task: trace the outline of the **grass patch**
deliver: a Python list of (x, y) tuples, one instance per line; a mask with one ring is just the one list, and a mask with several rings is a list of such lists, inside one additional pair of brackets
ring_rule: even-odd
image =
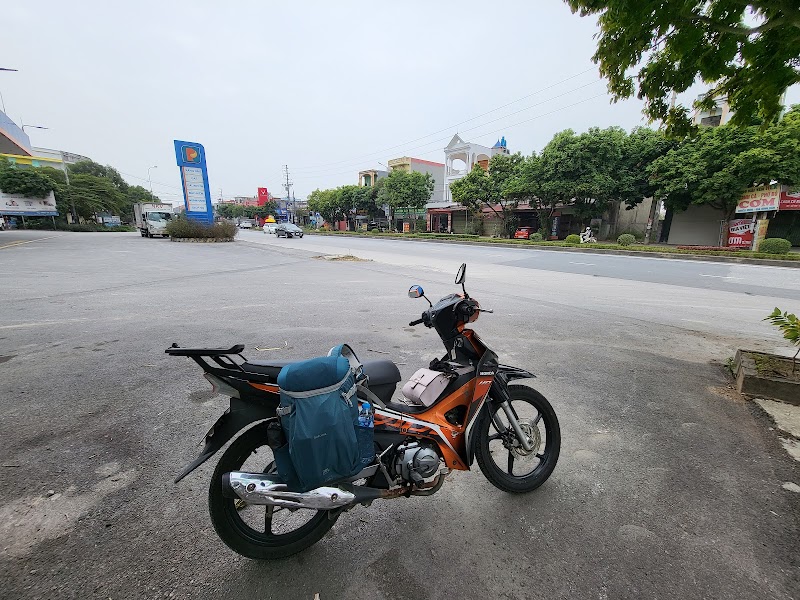
[(564, 241), (539, 241), (518, 239), (494, 238), (463, 234), (407, 233), (372, 233), (345, 231), (312, 231), (311, 234), (370, 237), (375, 238), (418, 239), (438, 239), (456, 241), (478, 241), (482, 243), (511, 245), (576, 248), (583, 248), (595, 250), (613, 250), (673, 254), (715, 256), (733, 256), (738, 257), (790, 261), (800, 261), (800, 253), (794, 253), (779, 255), (741, 250), (731, 251), (725, 248), (703, 249), (697, 249), (689, 247), (669, 247), (638, 244), (626, 246), (610, 243), (575, 244)]
[(324, 260), (333, 261), (358, 262), (372, 262), (368, 259), (364, 259), (350, 254), (344, 255), (321, 255), (313, 258)]
[(237, 232), (237, 228), (235, 224), (225, 221), (217, 222), (211, 225), (186, 218), (185, 216), (181, 215), (169, 222), (166, 227), (167, 233), (173, 238), (196, 238), (233, 239)]

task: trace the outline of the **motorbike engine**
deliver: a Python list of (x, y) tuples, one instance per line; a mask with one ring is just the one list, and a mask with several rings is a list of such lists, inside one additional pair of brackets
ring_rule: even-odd
[(401, 477), (403, 481), (419, 484), (424, 480), (435, 475), (439, 467), (440, 458), (434, 446), (426, 443), (420, 443), (415, 441), (402, 444), (398, 447), (394, 456), (393, 469), (395, 476)]

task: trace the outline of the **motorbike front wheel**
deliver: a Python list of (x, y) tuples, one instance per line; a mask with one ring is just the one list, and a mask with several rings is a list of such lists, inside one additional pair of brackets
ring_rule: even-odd
[(242, 501), (225, 497), (222, 492), (222, 474), (233, 471), (273, 473), (275, 469), (272, 452), (266, 443), (266, 423), (261, 423), (246, 431), (234, 441), (222, 456), (213, 474), (209, 489), (209, 510), (212, 523), (217, 533), (224, 543), (237, 553), (252, 559), (277, 559), (287, 557), (306, 549), (321, 539), (335, 523), (339, 515), (323, 510), (298, 509), (292, 510), (280, 507), (249, 505)]
[(534, 490), (547, 480), (555, 467), (559, 456), (561, 439), (559, 423), (553, 408), (544, 396), (532, 388), (521, 385), (510, 385), (509, 389), (511, 410), (523, 431), (532, 441), (533, 448), (528, 452), (522, 447), (501, 406), (489, 403), (476, 421), (476, 458), (482, 472), (495, 487), (510, 493), (524, 493)]

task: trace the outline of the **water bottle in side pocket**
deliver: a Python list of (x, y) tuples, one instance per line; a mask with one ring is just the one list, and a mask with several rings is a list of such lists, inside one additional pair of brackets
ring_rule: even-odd
[(369, 466), (373, 461), (375, 457), (374, 440), (374, 415), (371, 404), (365, 401), (359, 401), (359, 411), (357, 433), (359, 448), (360, 459), (362, 468)]

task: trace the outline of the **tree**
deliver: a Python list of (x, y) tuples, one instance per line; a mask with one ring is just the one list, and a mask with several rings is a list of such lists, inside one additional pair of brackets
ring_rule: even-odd
[[(678, 105), (672, 110), (668, 103), (669, 92), (684, 93), (698, 78), (712, 85), (701, 104), (708, 107), (716, 96), (726, 96), (733, 112), (732, 124), (747, 127), (756, 115), (766, 124), (776, 121), (780, 115), (782, 94), (792, 85), (800, 81), (800, 9), (796, 0), (760, 0), (745, 2), (734, 0), (667, 0), (659, 2), (630, 2), (626, 0), (566, 0), (572, 11), (582, 16), (597, 15), (601, 32), (593, 60), (600, 65), (600, 73), (608, 79), (610, 91), (615, 101), (636, 95), (645, 101), (644, 113), (651, 119), (665, 122), (668, 135), (686, 136), (691, 130), (687, 107)], [(628, 71), (641, 63), (644, 56), (646, 62), (633, 77)]]
[(657, 196), (664, 199), (667, 208), (684, 211), (691, 205), (706, 205), (721, 211), (724, 220), (732, 219), (738, 202), (746, 189), (753, 186), (775, 182), (792, 186), (800, 184), (800, 107), (794, 107), (781, 121), (763, 131), (756, 125), (744, 128), (729, 126), (701, 129), (695, 138), (688, 139), (653, 162), (648, 168), (649, 177)]
[(652, 162), (677, 146), (677, 142), (665, 136), (663, 132), (643, 127), (637, 127), (627, 137), (623, 146), (622, 163), (618, 179), (620, 184), (620, 198), (629, 208), (633, 208), (646, 198), (655, 197), (655, 188), (648, 175), (647, 168)]
[(69, 166), (69, 173), (72, 174), (88, 175), (109, 180), (111, 181), (115, 188), (122, 192), (126, 192), (129, 186), (122, 177), (120, 173), (114, 168), (108, 165), (105, 166), (90, 160), (83, 160)]
[(491, 158), (486, 172), (477, 164), (467, 176), (454, 182), (450, 187), (453, 199), (469, 209), (473, 214), (482, 214), (484, 207), (492, 211), (501, 221), (501, 228), (504, 235), (508, 237), (512, 237), (516, 227), (517, 219), (513, 212), (519, 203), (520, 196), (512, 193), (512, 182), (517, 179), (524, 160), (520, 153), (512, 155), (498, 154)]
[(308, 207), (310, 211), (318, 212), (326, 222), (332, 225), (346, 217), (346, 211), (350, 208), (344, 205), (339, 189), (319, 190), (315, 190), (308, 196)]
[(429, 200), (434, 190), (434, 180), (430, 174), (412, 171), (392, 170), (387, 177), (378, 181), (383, 181), (377, 196), (378, 201), (389, 206), (389, 221), (393, 224), (394, 214), (399, 209), (406, 209), (409, 214), (411, 210), (422, 209)]
[(20, 194), (26, 197), (33, 198), (44, 198), (57, 189), (55, 182), (45, 175), (33, 169), (19, 168), (9, 166), (7, 162), (3, 161), (5, 164), (0, 170), (0, 189), (6, 193), (11, 194)]

